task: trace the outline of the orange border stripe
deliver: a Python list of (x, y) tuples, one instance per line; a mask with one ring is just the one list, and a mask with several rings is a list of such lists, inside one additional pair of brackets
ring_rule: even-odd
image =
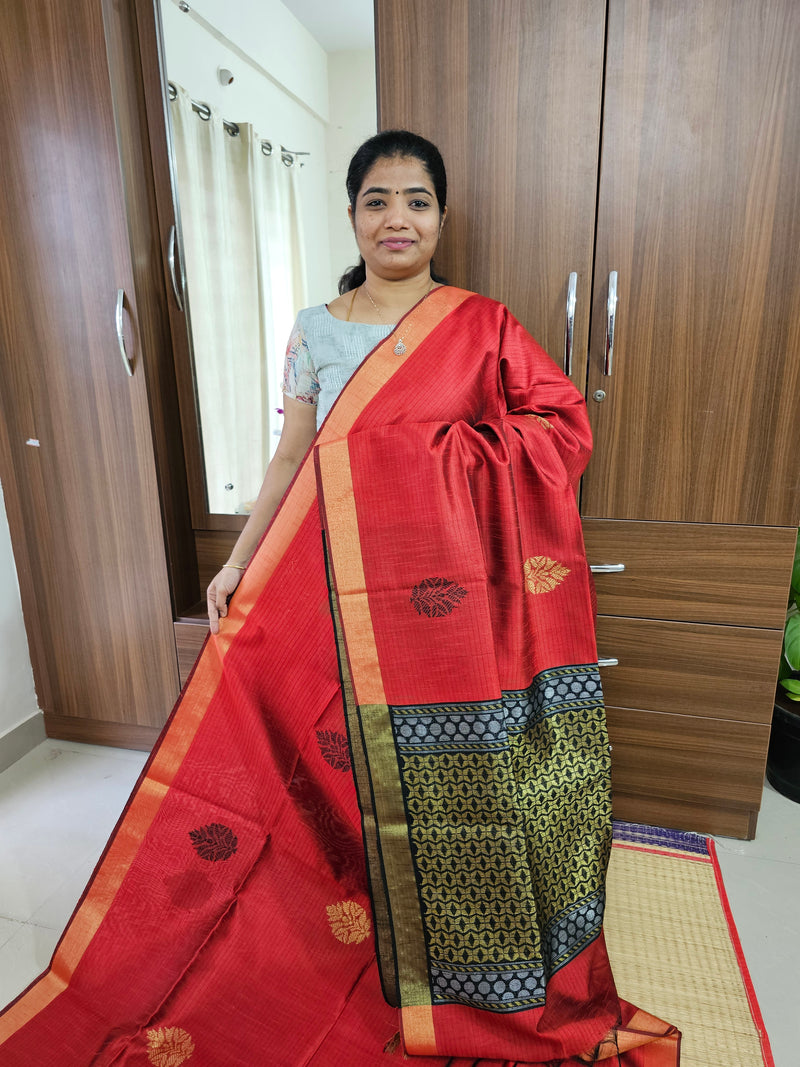
[(438, 1051), (436, 1044), (432, 1005), (405, 1007), (399, 1010), (404, 1044), (407, 1051), (415, 1055), (436, 1055)]
[[(383, 705), (386, 701), (375, 640), (361, 552), (357, 550), (359, 543), (359, 531), (347, 440), (319, 448), (319, 468), (325, 489), (325, 508), (332, 545), (339, 607), (347, 640), (347, 651), (356, 703), (360, 705), (371, 704)], [(349, 552), (340, 550), (338, 541), (353, 545), (355, 550)]]

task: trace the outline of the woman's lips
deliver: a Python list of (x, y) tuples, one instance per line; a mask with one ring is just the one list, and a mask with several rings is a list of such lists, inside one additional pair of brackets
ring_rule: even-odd
[(382, 245), (388, 249), (393, 250), (402, 250), (410, 247), (413, 243), (413, 241), (409, 239), (387, 239), (381, 242)]

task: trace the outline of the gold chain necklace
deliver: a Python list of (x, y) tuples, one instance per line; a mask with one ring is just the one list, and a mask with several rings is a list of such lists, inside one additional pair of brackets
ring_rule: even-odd
[[(413, 332), (413, 326), (409, 325), (403, 331), (393, 349), (394, 353), (398, 355), (403, 355), (407, 352), (407, 347), (404, 341), (408, 340), (410, 344), (411, 333)], [(390, 325), (386, 321), (380, 308), (372, 297), (365, 281), (361, 287), (364, 291), (373, 307), (384, 325)], [(423, 299), (430, 293), (434, 283), (431, 277), (425, 293), (421, 299)]]

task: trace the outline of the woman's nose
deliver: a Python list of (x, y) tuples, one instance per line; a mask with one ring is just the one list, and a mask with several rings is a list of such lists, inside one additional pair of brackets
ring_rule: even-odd
[(385, 217), (385, 224), (391, 228), (404, 228), (407, 224), (407, 217), (404, 205), (397, 199), (389, 202), (386, 216)]

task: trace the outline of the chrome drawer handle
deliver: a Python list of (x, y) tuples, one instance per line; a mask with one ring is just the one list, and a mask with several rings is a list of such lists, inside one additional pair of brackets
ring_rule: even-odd
[(133, 377), (133, 369), (131, 360), (127, 353), (125, 344), (124, 331), (123, 309), (124, 301), (124, 289), (119, 288), (117, 293), (116, 310), (115, 316), (117, 337), (122, 360), (128, 375)]
[(176, 229), (174, 223), (170, 228), (168, 251), (168, 263), (171, 282), (174, 295), (177, 306), (180, 311), (184, 310), (182, 298), (177, 284), (175, 251), (176, 249)]
[(624, 563), (618, 563), (616, 564), (602, 564), (590, 565), (590, 570), (593, 574), (614, 573), (624, 572), (626, 568)]
[(607, 312), (605, 342), (604, 375), (609, 377), (612, 372), (616, 309), (617, 305), (617, 271), (611, 271), (609, 275), (608, 284)]
[(566, 376), (570, 376), (571, 370), (574, 330), (574, 322), (576, 302), (577, 272), (571, 272), (569, 276), (566, 309), (565, 339), (563, 371)]
[(604, 657), (602, 658), (598, 658), (598, 667), (601, 668), (610, 667), (619, 665), (619, 661), (617, 658), (609, 657)]

